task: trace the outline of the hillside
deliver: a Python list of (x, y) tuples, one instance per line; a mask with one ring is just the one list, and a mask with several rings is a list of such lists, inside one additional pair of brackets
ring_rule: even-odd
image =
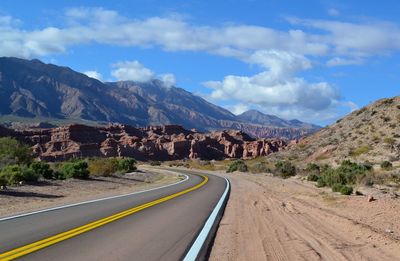
[(395, 166), (399, 164), (400, 156), (400, 96), (392, 98), (380, 100), (361, 109), (353, 112), (344, 118), (312, 135), (301, 140), (298, 144), (292, 145), (285, 151), (278, 153), (271, 157), (278, 158), (286, 158), (301, 163), (313, 162), (320, 163), (338, 164), (343, 160), (348, 159), (362, 163), (367, 162), (374, 164), (379, 165), (384, 161), (391, 161)]
[[(154, 80), (144, 83), (133, 82), (129, 81), (104, 83), (68, 68), (44, 63), (38, 60), (27, 60), (15, 58), (1, 57), (0, 65), (0, 122), (4, 123), (27, 122), (34, 125), (39, 121), (44, 121), (59, 125), (74, 123), (94, 125), (105, 125), (109, 122), (127, 124), (137, 126), (179, 124), (189, 129), (195, 128), (201, 131), (228, 129), (242, 130), (257, 138), (268, 138), (273, 137), (291, 139), (296, 139), (315, 131), (320, 128), (314, 125), (303, 123), (297, 120), (289, 121), (282, 120), (275, 116), (265, 115), (259, 112), (251, 111), (238, 116), (223, 108), (206, 101), (202, 98), (180, 88), (174, 87), (166, 88), (160, 80)], [(23, 123), (15, 125), (23, 127)], [(251, 114), (258, 114), (252, 118)]]

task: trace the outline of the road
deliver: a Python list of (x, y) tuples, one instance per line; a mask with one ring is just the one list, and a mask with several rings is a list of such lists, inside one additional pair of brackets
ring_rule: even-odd
[(142, 193), (64, 208), (6, 220), (0, 220), (0, 254), (0, 260), (17, 257), (21, 260), (164, 260), (181, 260), (196, 238), (210, 214), (223, 194), (226, 187), (225, 179), (212, 175), (202, 176), (196, 175), (192, 172), (183, 171), (190, 178), (186, 181), (174, 185)]

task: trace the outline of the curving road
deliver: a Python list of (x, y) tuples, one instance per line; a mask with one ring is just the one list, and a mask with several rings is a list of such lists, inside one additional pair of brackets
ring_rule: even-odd
[(189, 179), (178, 184), (154, 190), (122, 197), (109, 199), (10, 219), (0, 219), (0, 260), (11, 260), (15, 258), (22, 260), (144, 260), (181, 260), (188, 251), (227, 187), (226, 179), (212, 175), (200, 175), (191, 171), (173, 170), (188, 175)]

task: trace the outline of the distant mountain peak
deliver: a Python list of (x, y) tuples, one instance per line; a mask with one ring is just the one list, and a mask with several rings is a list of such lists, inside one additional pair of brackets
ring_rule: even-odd
[(255, 110), (250, 110), (240, 115), (236, 116), (229, 111), (183, 89), (174, 86), (167, 88), (161, 80), (155, 79), (145, 83), (131, 81), (109, 82), (104, 83), (68, 68), (50, 64), (46, 64), (36, 59), (30, 60), (8, 57), (1, 57), (0, 62), (0, 105), (0, 121), (12, 118), (25, 119), (54, 122), (65, 123), (88, 121), (95, 123), (106, 123), (111, 122), (128, 124), (136, 126), (180, 124), (188, 129), (195, 128), (201, 131), (228, 129), (243, 130), (254, 137), (263, 138), (276, 137), (294, 139), (315, 131), (315, 126), (299, 122), (292, 123), (272, 115), (267, 115)]
[(315, 125), (307, 123), (302, 122), (296, 119), (290, 120), (288, 120), (282, 119), (274, 115), (265, 114), (257, 110), (253, 109), (246, 111), (241, 114), (237, 116), (242, 121), (260, 125), (267, 126), (283, 128), (306, 128), (317, 129), (320, 127)]

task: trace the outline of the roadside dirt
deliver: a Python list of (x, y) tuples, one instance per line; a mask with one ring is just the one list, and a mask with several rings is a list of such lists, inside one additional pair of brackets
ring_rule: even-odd
[(378, 197), (376, 201), (368, 202), (365, 196), (344, 196), (333, 193), (326, 189), (319, 189), (308, 182), (297, 179), (284, 180), (271, 176), (236, 173), (228, 175), (231, 182), (232, 190), (229, 202), (219, 228), (211, 254), (210, 260), (329, 260), (400, 260), (400, 200), (387, 197)]
[(162, 174), (156, 170), (150, 172), (144, 168), (139, 172), (135, 172), (119, 177), (95, 177), (89, 180), (80, 180), (74, 179), (62, 181), (58, 180), (42, 182), (36, 185), (25, 185), (17, 187), (10, 187), (6, 190), (0, 190), (0, 217), (8, 216), (31, 211), (41, 209), (67, 204), (75, 203), (88, 200), (145, 190), (151, 188), (173, 183), (179, 180), (178, 176), (173, 174), (169, 175)]

